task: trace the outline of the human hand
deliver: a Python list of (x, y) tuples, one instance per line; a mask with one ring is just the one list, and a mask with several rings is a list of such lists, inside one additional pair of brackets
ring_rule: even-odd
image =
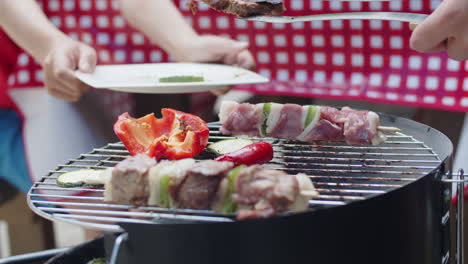
[(89, 86), (80, 81), (74, 74), (74, 70), (78, 69), (83, 72), (88, 73), (93, 72), (97, 62), (97, 58), (95, 50), (91, 47), (83, 43), (67, 38), (55, 42), (51, 47), (50, 51), (45, 58), (42, 64), (44, 75), (44, 83), (49, 94), (60, 99), (71, 102), (76, 102), (88, 91)]
[[(204, 36), (197, 36), (194, 40), (186, 41), (187, 45), (181, 48), (173, 55), (177, 61), (200, 62), (207, 62), (220, 63), (237, 66), (248, 69), (252, 69), (255, 68), (255, 62), (252, 55), (248, 49), (248, 43), (237, 41), (231, 39), (209, 35)], [(230, 86), (211, 91), (214, 95), (219, 96), (223, 95), (230, 91)]]
[(203, 36), (196, 36), (195, 39), (185, 41), (185, 44), (172, 54), (177, 61), (198, 62), (204, 62), (221, 63), (229, 65), (233, 65), (248, 69), (252, 69), (256, 66), (252, 55), (248, 49), (249, 43), (237, 41), (231, 39), (209, 35)]
[(461, 61), (468, 58), (468, 1), (464, 0), (444, 0), (436, 10), (422, 23), (415, 28), (410, 40), (410, 44), (412, 48), (420, 52), (430, 52), (447, 51), (449, 57), (455, 60)]

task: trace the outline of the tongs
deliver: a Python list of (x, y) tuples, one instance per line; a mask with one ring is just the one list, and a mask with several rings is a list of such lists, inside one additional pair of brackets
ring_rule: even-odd
[(339, 13), (321, 14), (302, 16), (256, 16), (241, 18), (239, 19), (269, 23), (284, 23), (305, 22), (312, 21), (335, 20), (385, 20), (392, 21), (409, 22), (413, 24), (420, 24), (423, 20), (429, 16), (425, 14), (414, 13), (392, 12), (349, 12), (347, 13)]

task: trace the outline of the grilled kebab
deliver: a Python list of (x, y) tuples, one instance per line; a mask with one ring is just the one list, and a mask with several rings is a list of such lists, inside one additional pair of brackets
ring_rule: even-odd
[(345, 141), (349, 144), (371, 144), (376, 145), (385, 141), (385, 137), (378, 129), (380, 121), (378, 116), (375, 112), (369, 111), (358, 111), (345, 106), (340, 110), (332, 107), (324, 106), (304, 106), (292, 104), (263, 103), (259, 104), (239, 103), (231, 101), (224, 101), (221, 106), (219, 114), (219, 118), (222, 125), (220, 132), (226, 135), (242, 135), (280, 138), (310, 142), (318, 140), (333, 141)]
[(153, 205), (170, 208), (211, 209), (224, 214), (237, 213), (237, 219), (245, 219), (271, 216), (288, 211), (304, 211), (308, 206), (308, 200), (313, 196), (318, 195), (310, 179), (305, 174), (291, 175), (281, 171), (267, 169), (259, 165), (249, 166), (235, 166), (232, 162), (208, 160), (196, 162), (192, 159), (185, 159), (174, 161), (164, 160), (157, 163), (151, 158), (142, 153), (119, 162), (113, 169), (105, 184), (105, 200), (118, 203), (141, 205)]

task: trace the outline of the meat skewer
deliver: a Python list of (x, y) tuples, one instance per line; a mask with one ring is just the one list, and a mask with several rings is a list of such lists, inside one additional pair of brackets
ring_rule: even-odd
[(385, 141), (385, 137), (382, 132), (398, 132), (399, 128), (386, 127), (380, 126), (379, 116), (375, 112), (369, 111), (358, 111), (345, 106), (340, 110), (332, 107), (322, 106), (302, 106), (294, 104), (282, 104), (272, 103), (252, 104), (244, 103), (240, 104), (232, 101), (224, 101), (221, 106), (219, 114), (219, 118), (222, 126), (220, 132), (226, 135), (242, 135), (281, 138), (309, 142), (321, 140), (330, 141), (344, 141), (350, 144), (368, 144), (377, 145)]
[(249, 166), (236, 166), (232, 162), (208, 160), (197, 162), (192, 159), (186, 159), (175, 161), (162, 161), (158, 163), (144, 155), (136, 155), (119, 162), (112, 171), (105, 184), (105, 201), (138, 205), (153, 205), (170, 208), (182, 208), (210, 210), (225, 214), (237, 213), (237, 219), (244, 219), (271, 216), (288, 211), (298, 212), (307, 209), (309, 199), (318, 194), (309, 178), (305, 174), (290, 175), (285, 172), (267, 169), (259, 165)]

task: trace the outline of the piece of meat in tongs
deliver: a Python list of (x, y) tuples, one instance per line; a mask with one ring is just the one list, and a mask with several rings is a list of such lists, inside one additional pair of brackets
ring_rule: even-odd
[[(259, 15), (279, 15), (286, 10), (283, 3), (281, 0), (197, 0), (207, 4), (211, 8), (222, 12), (236, 15), (240, 17), (247, 17)], [(191, 9), (194, 14), (196, 11), (196, 3), (192, 0), (187, 4)]]
[(162, 161), (157, 164), (148, 162), (148, 157), (140, 155), (126, 159), (118, 164), (112, 172), (111, 176), (106, 184), (105, 196), (107, 201), (138, 205), (152, 205), (169, 208), (182, 208), (212, 210), (225, 214), (237, 213), (237, 218), (241, 219), (271, 216), (288, 211), (304, 211), (308, 206), (308, 200), (318, 194), (309, 178), (302, 174), (290, 175), (280, 171), (270, 170), (258, 165), (248, 167), (244, 166), (235, 167), (233, 163), (229, 162), (208, 160), (197, 162), (192, 159), (186, 159), (175, 161)]

